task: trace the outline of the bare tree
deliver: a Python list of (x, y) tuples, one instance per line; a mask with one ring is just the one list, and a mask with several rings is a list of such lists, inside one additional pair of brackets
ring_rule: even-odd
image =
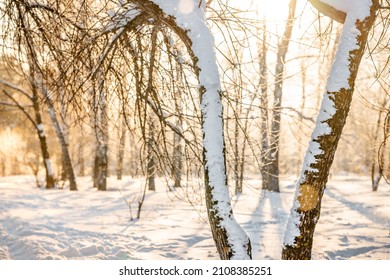
[(56, 134), (59, 140), (61, 148), (63, 163), (63, 167), (66, 171), (66, 177), (69, 177), (70, 190), (73, 191), (77, 190), (77, 185), (75, 176), (72, 163), (69, 152), (68, 146), (68, 142), (65, 135), (64, 131), (61, 125), (58, 120), (51, 95), (46, 87), (43, 83), (42, 76), (39, 76), (38, 82), (38, 86), (41, 90), (44, 100), (48, 107), (49, 115), (55, 129)]
[[(5, 81), (0, 81), (4, 85), (13, 90), (19, 93), (24, 97), (31, 102), (29, 106), (22, 105), (18, 100), (18, 99), (13, 96), (13, 94), (8, 91), (3, 89), (3, 93), (15, 104), (33, 125), (37, 133), (39, 141), (44, 165), (46, 173), (46, 188), (53, 188), (55, 183), (53, 171), (49, 153), (47, 143), (45, 131), (43, 124), (40, 106), (40, 102), (38, 94), (38, 90), (34, 82), (30, 83), (32, 90), (32, 94), (29, 93), (15, 85), (12, 84)], [(29, 112), (27, 108), (30, 106), (33, 108), (33, 113)]]

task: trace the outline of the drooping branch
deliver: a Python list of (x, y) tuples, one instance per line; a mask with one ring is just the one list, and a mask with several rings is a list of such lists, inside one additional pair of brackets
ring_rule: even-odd
[[(26, 107), (25, 105), (19, 103), (10, 93), (5, 90), (3, 90), (3, 93), (10, 99), (11, 99), (14, 104), (12, 105), (15, 106), (27, 117), (27, 118), (33, 125), (35, 129), (37, 129), (37, 125), (35, 121), (29, 112), (27, 112)], [(6, 105), (10, 106), (11, 105), (5, 104), (2, 105)], [(30, 105), (27, 107), (32, 107), (32, 105)]]

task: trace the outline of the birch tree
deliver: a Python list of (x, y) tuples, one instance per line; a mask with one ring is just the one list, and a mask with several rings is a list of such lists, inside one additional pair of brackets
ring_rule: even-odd
[[(0, 83), (7, 87), (7, 89), (3, 89), (3, 92), (16, 106), (27, 118), (31, 122), (35, 129), (39, 140), (41, 152), (45, 169), (46, 175), (46, 188), (49, 189), (54, 188), (55, 184), (54, 175), (51, 161), (47, 143), (47, 139), (42, 119), (42, 115), (38, 92), (37, 85), (33, 82), (30, 83), (32, 93), (30, 93), (21, 88), (6, 81), (0, 79)], [(19, 102), (13, 95), (8, 89), (9, 89), (19, 93), (24, 97), (31, 103), (27, 106)], [(33, 109), (33, 113), (29, 112), (28, 108), (30, 105)]]
[(101, 191), (107, 191), (107, 183), (108, 161), (108, 128), (107, 105), (107, 96), (105, 91), (103, 79), (102, 78), (102, 82), (97, 86), (97, 94), (95, 102), (95, 106), (94, 125), (96, 141), (96, 148), (94, 164), (94, 168), (93, 179), (94, 187)]
[[(4, 42), (7, 42), (4, 48), (7, 54), (11, 56), (21, 65), (28, 65), (28, 67), (22, 67), (24, 76), (29, 80), (31, 89), (31, 96), (25, 95), (32, 102), (35, 114), (35, 124), (38, 134), (46, 171), (47, 183), (48, 188), (54, 187), (54, 176), (47, 146), (44, 128), (42, 121), (41, 104), (45, 97), (41, 96), (43, 92), (39, 85), (41, 79), (45, 77), (46, 65), (50, 65), (63, 66), (67, 60), (63, 59), (63, 53), (64, 46), (58, 42), (73, 41), (66, 37), (72, 32), (67, 32), (76, 26), (64, 13), (57, 12), (63, 1), (58, 1), (51, 3), (42, 3), (26, 1), (16, 1), (4, 0), (1, 6), (3, 30), (1, 32)], [(74, 181), (71, 188), (75, 188)]]
[(39, 75), (38, 82), (38, 86), (41, 91), (46, 104), (48, 107), (48, 112), (61, 147), (62, 159), (66, 175), (69, 179), (70, 190), (73, 191), (77, 190), (77, 185), (73, 167), (68, 148), (69, 145), (65, 135), (64, 130), (59, 121), (55, 110), (54, 103), (48, 90), (46, 86), (44, 85), (43, 80), (41, 75)]
[(302, 168), (300, 177), (296, 185), (296, 192), (288, 223), (283, 245), (282, 259), (310, 259), (315, 227), (320, 215), (322, 197), (324, 192), (335, 153), (350, 107), (355, 84), (355, 80), (367, 41), (368, 34), (374, 23), (379, 5), (379, 0), (366, 0), (358, 1), (346, 0), (342, 1), (322, 0), (312, 0), (311, 2), (322, 12), (334, 19), (344, 23), (343, 29), (337, 53), (327, 83), (326, 91), (323, 97), (320, 110)]

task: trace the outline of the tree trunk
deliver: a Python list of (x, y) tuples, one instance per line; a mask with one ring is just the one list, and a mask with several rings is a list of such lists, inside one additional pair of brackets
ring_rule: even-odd
[(49, 107), (49, 114), (53, 123), (56, 133), (60, 143), (62, 154), (63, 167), (65, 170), (66, 178), (70, 179), (69, 180), (70, 186), (70, 190), (73, 191), (77, 190), (77, 185), (73, 167), (69, 153), (68, 144), (68, 143), (63, 132), (63, 130), (58, 122), (58, 121), (55, 114), (54, 109), (50, 104)]
[[(306, 66), (303, 59), (302, 61), (301, 59), (301, 74), (302, 92), (302, 96), (300, 108), (298, 131), (297, 136), (296, 134), (298, 145), (298, 155), (300, 156), (303, 151), (302, 150), (301, 141), (302, 143), (303, 125), (304, 127), (303, 117), (305, 113), (306, 101)], [(298, 158), (297, 156), (297, 162), (293, 164), (296, 164), (296, 168), (295, 171), (298, 177), (300, 170), (300, 166), (301, 162), (300, 157)]]
[(240, 164), (241, 160), (240, 156), (238, 143), (239, 141), (239, 123), (238, 125), (239, 119), (239, 115), (238, 100), (236, 100), (236, 105), (237, 103), (236, 110), (236, 115), (237, 117), (235, 121), (234, 142), (234, 166), (235, 186), (235, 194), (239, 194), (242, 193), (242, 185), (240, 182)]
[(94, 186), (100, 191), (107, 191), (108, 161), (108, 121), (106, 113), (106, 95), (103, 88), (103, 81), (99, 86), (98, 92), (99, 94), (96, 106), (96, 114), (95, 118), (96, 126), (95, 124), (96, 142), (96, 150), (94, 166)]
[(268, 85), (267, 52), (267, 43), (266, 22), (264, 18), (263, 23), (263, 38), (261, 46), (259, 43), (259, 52), (260, 76), (259, 81), (261, 107), (260, 106), (261, 122), (260, 126), (261, 146), (260, 156), (261, 160), (261, 169), (260, 171), (262, 179), (262, 188), (267, 189), (269, 185), (269, 173), (268, 169), (269, 161), (269, 128), (268, 121), (269, 123), (268, 106)]
[[(372, 152), (371, 173), (372, 191), (377, 191), (379, 186), (380, 181), (384, 174), (383, 174), (385, 159), (384, 153), (385, 153), (388, 134), (389, 126), (388, 121), (389, 123), (389, 118), (386, 116), (384, 119), (384, 127), (383, 131), (384, 133), (383, 137), (384, 141), (380, 146), (379, 149), (373, 148)], [(375, 129), (373, 143), (373, 145), (375, 148), (379, 137), (379, 133), (381, 125), (383, 110), (387, 107), (387, 103), (388, 96), (384, 93), (384, 99), (381, 105)], [(376, 174), (376, 167), (378, 164), (378, 174)]]
[(123, 168), (124, 154), (125, 149), (126, 133), (126, 125), (124, 117), (122, 115), (121, 127), (118, 128), (119, 143), (118, 148), (117, 167), (117, 179), (120, 180), (122, 179)]
[[(234, 178), (235, 186), (234, 191), (235, 189), (235, 194), (241, 194), (243, 191), (242, 187), (243, 185), (241, 179), (242, 178), (241, 174), (241, 163), (244, 159), (244, 157), (241, 153), (240, 154), (241, 150), (239, 146), (240, 140), (240, 136), (241, 120), (240, 120), (242, 113), (242, 79), (234, 74), (232, 75), (236, 85), (234, 91), (233, 102), (235, 105), (233, 109), (234, 119), (233, 123), (234, 123), (233, 149), (234, 160), (233, 165)], [(237, 65), (238, 69), (241, 74), (241, 65)], [(242, 57), (242, 53), (239, 51), (237, 55)], [(244, 137), (241, 137), (245, 139), (245, 131), (244, 133)], [(229, 125), (226, 126), (229, 128)]]
[[(206, 202), (211, 229), (215, 243), (221, 259), (251, 259), (251, 248), (250, 241), (247, 235), (234, 218), (227, 183), (225, 155), (225, 144), (224, 140), (221, 95), (221, 87), (214, 49), (214, 39), (207, 25), (204, 10), (206, 5), (204, 0), (195, 6), (191, 14), (181, 18), (178, 22), (171, 13), (170, 4), (158, 6), (153, 1), (133, 0), (142, 10), (150, 12), (156, 21), (160, 20), (171, 28), (182, 40), (192, 58), (194, 71), (198, 78), (201, 103), (201, 120), (203, 135), (203, 159)], [(181, 26), (186, 26), (184, 30)], [(198, 20), (193, 21), (194, 17)], [(202, 39), (200, 40), (199, 33)]]
[[(223, 113), (218, 70), (215, 58), (211, 59), (207, 56), (203, 57), (199, 49), (206, 50), (205, 54), (214, 54), (214, 47), (212, 39), (207, 44), (194, 38), (192, 41), (192, 50), (199, 55), (194, 57), (195, 66), (199, 65), (206, 67), (203, 71), (212, 72), (218, 80), (211, 80), (202, 75), (202, 68), (196, 70), (200, 83), (201, 109), (201, 113), (203, 137), (203, 159), (205, 182), (206, 203), (210, 225), (214, 240), (221, 259), (225, 260), (234, 259), (251, 259), (251, 245), (249, 237), (237, 222), (234, 217), (229, 194), (226, 171), (226, 160), (223, 119), (222, 115)], [(202, 31), (204, 36), (212, 36), (207, 26), (202, 26)]]
[[(182, 169), (183, 167), (182, 160), (183, 162), (182, 141), (181, 136), (174, 132), (174, 141), (173, 146), (174, 144), (173, 159), (173, 169), (172, 173), (174, 180), (174, 187), (176, 188), (180, 188), (181, 186)], [(181, 129), (182, 125), (182, 123), (180, 119), (178, 119), (175, 125)]]
[(277, 59), (275, 73), (275, 81), (273, 111), (273, 115), (270, 136), (270, 149), (269, 153), (270, 157), (270, 162), (268, 168), (268, 183), (267, 190), (272, 191), (279, 192), (279, 145), (280, 139), (281, 117), (284, 73), (285, 67), (285, 59), (291, 37), (295, 14), (297, 0), (291, 0), (289, 6), (289, 11), (284, 34), (278, 48)]
[[(183, 72), (183, 68), (182, 61), (184, 61), (179, 51), (175, 51), (175, 55), (177, 66), (176, 74), (177, 80), (177, 86), (175, 92), (175, 107), (178, 114), (176, 122), (176, 126), (181, 133), (183, 130), (183, 123), (182, 119), (183, 111), (183, 96), (182, 98), (183, 90), (183, 84), (181, 78)], [(181, 136), (177, 133), (173, 131), (173, 161), (172, 172), (174, 182), (173, 187), (176, 188), (181, 188), (181, 180), (183, 169), (183, 149), (182, 140)]]
[(129, 159), (130, 165), (130, 174), (133, 178), (139, 175), (139, 170), (138, 170), (140, 165), (139, 162), (140, 162), (139, 157), (139, 153), (137, 152), (138, 150), (136, 146), (136, 141), (134, 141), (134, 137), (131, 130), (129, 132), (129, 144), (130, 150), (129, 154), (130, 160)]
[(108, 149), (107, 145), (104, 142), (97, 140), (96, 150), (94, 168), (94, 187), (96, 188), (100, 191), (106, 191), (107, 189), (107, 178), (108, 156)]
[[(381, 171), (379, 167), (379, 174), (376, 174), (376, 167), (377, 163), (376, 159), (378, 155), (377, 153), (377, 149), (373, 148), (372, 152), (371, 169), (371, 175), (372, 191), (377, 191), (381, 177)], [(378, 139), (380, 127), (380, 125), (382, 117), (382, 110), (380, 110), (379, 113), (378, 119), (376, 125), (374, 135), (373, 144), (374, 148), (376, 144)], [(380, 165), (379, 161), (378, 164)]]
[(62, 155), (63, 168), (65, 169), (66, 178), (70, 179), (69, 180), (70, 186), (70, 190), (73, 191), (77, 190), (76, 180), (69, 152), (68, 146), (68, 142), (64, 134), (64, 130), (59, 123), (56, 115), (53, 102), (45, 87), (44, 87), (42, 79), (40, 77), (39, 81), (42, 92), (48, 107), (49, 115), (53, 124), (55, 131), (60, 143)]
[(156, 167), (155, 162), (154, 153), (153, 149), (154, 145), (154, 125), (152, 119), (149, 124), (149, 135), (147, 145), (147, 178), (148, 190), (152, 191), (156, 191), (155, 180)]
[[(373, 0), (372, 5), (368, 9), (366, 18), (361, 19), (353, 12), (347, 15), (336, 58), (327, 83), (327, 90), (324, 95), (321, 108), (309, 147), (307, 151), (300, 178), (297, 184), (296, 194), (287, 227), (282, 254), (282, 259), (310, 259), (315, 227), (320, 216), (321, 202), (334, 156), (350, 107), (356, 77), (362, 56), (363, 56), (368, 34), (375, 20), (375, 14), (379, 5), (377, 0)], [(364, 9), (365, 2), (362, 7), (357, 7)]]
[[(80, 139), (80, 141), (77, 149), (77, 153), (78, 163), (77, 162), (78, 168), (78, 175), (81, 176), (85, 176), (85, 166), (84, 151), (84, 147), (85, 145), (83, 139)], [(82, 127), (81, 129), (83, 129)]]
[(43, 160), (44, 165), (46, 173), (46, 188), (49, 189), (54, 188), (55, 184), (54, 176), (46, 139), (46, 136), (42, 120), (40, 109), (38, 94), (36, 86), (34, 82), (31, 82), (33, 95), (32, 99), (35, 117), (36, 128), (40, 144)]

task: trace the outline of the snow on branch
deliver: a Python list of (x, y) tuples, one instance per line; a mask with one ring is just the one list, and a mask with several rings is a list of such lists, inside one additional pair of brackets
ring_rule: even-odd
[(334, 20), (335, 20), (341, 23), (344, 23), (348, 15), (352, 16), (356, 19), (364, 20), (365, 17), (369, 16), (369, 8), (372, 2), (369, 0), (358, 0), (360, 1), (354, 0), (309, 0), (314, 7), (320, 12)]
[(191, 42), (191, 48), (194, 56), (195, 66), (199, 78), (201, 97), (201, 107), (203, 123), (202, 126), (204, 137), (203, 141), (206, 179), (207, 188), (210, 188), (210, 193), (212, 202), (209, 206), (209, 212), (211, 223), (216, 223), (216, 226), (211, 225), (216, 243), (221, 242), (221, 240), (216, 240), (222, 235), (226, 236), (226, 244), (220, 245), (219, 251), (222, 258), (231, 259), (249, 259), (251, 254), (250, 251), (250, 241), (243, 229), (238, 225), (233, 216), (229, 193), (227, 185), (226, 171), (224, 150), (225, 146), (223, 136), (223, 121), (222, 117), (221, 88), (220, 80), (214, 47), (214, 38), (207, 25), (204, 10), (206, 5), (206, 1), (190, 0), (173, 0), (169, 1), (163, 0), (153, 0), (152, 2), (158, 6), (163, 11), (166, 16), (172, 17), (179, 28), (185, 31)]

